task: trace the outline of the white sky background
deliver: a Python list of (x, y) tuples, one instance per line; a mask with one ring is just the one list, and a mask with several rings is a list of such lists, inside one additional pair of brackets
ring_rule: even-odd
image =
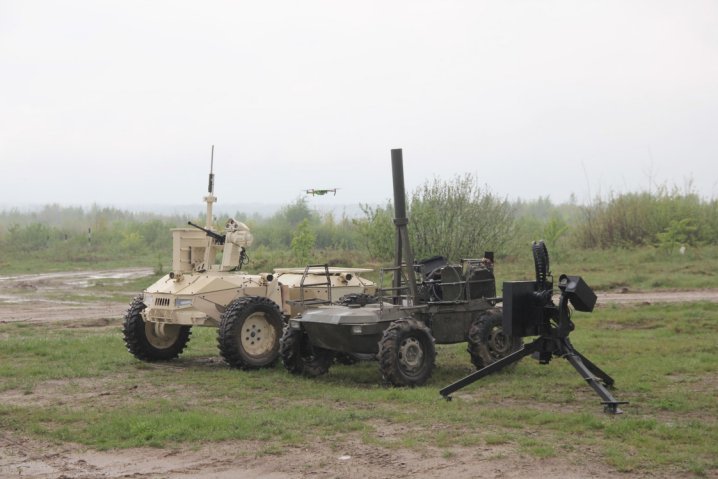
[(412, 190), (428, 179), (471, 172), (502, 197), (530, 199), (549, 195), (554, 202), (566, 201), (572, 192), (583, 203), (595, 195), (648, 189), (651, 182), (682, 186), (692, 178), (694, 189), (707, 198), (718, 197), (718, 7), (715, 0), (665, 1), (317, 1), (58, 1), (0, 0), (0, 204), (199, 204), (205, 192), (211, 144), (215, 144), (216, 193), (222, 203), (290, 203), (307, 188), (340, 188), (337, 196), (309, 197), (313, 203), (379, 203), (391, 198), (390, 148), (403, 147), (407, 190)]

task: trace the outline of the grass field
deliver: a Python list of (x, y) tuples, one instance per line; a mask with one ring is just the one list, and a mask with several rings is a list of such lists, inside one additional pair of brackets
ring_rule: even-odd
[[(695, 248), (689, 248), (684, 256), (675, 252), (671, 254), (661, 248), (647, 247), (631, 249), (587, 250), (550, 250), (551, 258), (551, 268), (554, 274), (577, 274), (583, 276), (592, 288), (598, 291), (607, 291), (624, 288), (634, 291), (650, 291), (672, 289), (689, 289), (718, 288), (718, 246), (706, 246)], [(533, 260), (528, 246), (525, 254), (506, 262), (498, 261), (495, 267), (498, 281), (526, 279), (533, 279)]]
[[(690, 247), (684, 255), (649, 246), (640, 248), (599, 250), (561, 249), (550, 249), (553, 273), (581, 274), (594, 289), (603, 291), (620, 288), (626, 288), (635, 291), (682, 289), (718, 288), (718, 246)], [(166, 273), (171, 264), (170, 257), (160, 259), (156, 256), (147, 256), (133, 259), (130, 264), (127, 259), (90, 261), (79, 263), (56, 257), (51, 262), (24, 256), (6, 258), (5, 264), (0, 259), (0, 276), (40, 272), (112, 269), (132, 266), (148, 268)], [(533, 262), (530, 245), (526, 244), (524, 253), (518, 256), (497, 259), (495, 269), (498, 283), (508, 280), (533, 279)], [(367, 275), (370, 279), (378, 280), (378, 269), (391, 264), (371, 264), (359, 261), (354, 252), (341, 251), (324, 254), (318, 253), (313, 262), (321, 263), (330, 260), (337, 265), (375, 268), (374, 272)], [(264, 258), (260, 263), (273, 265), (265, 269), (286, 266), (286, 260), (272, 259)], [(266, 272), (255, 262), (250, 261), (246, 268), (251, 273)], [(136, 289), (140, 290), (150, 282), (138, 282)], [(113, 286), (109, 280), (103, 286)]]
[(428, 385), (411, 390), (382, 387), (375, 362), (333, 367), (327, 375), (313, 380), (291, 376), (281, 368), (249, 372), (230, 370), (220, 361), (216, 350), (214, 329), (196, 328), (185, 355), (173, 362), (148, 364), (137, 361), (124, 350), (119, 321), (82, 323), (0, 324), (0, 429), (58, 442), (72, 441), (103, 449), (138, 446), (167, 447), (236, 439), (259, 440), (263, 445), (260, 454), (281, 454), (283, 447), (320, 440), (339, 444), (356, 440), (382, 448), (440, 448), (448, 458), (456, 447), (505, 446), (538, 459), (563, 457), (575, 462), (585, 455), (621, 471), (679, 473), (698, 476), (713, 475), (718, 471), (718, 305), (705, 303), (675, 305), (643, 305), (599, 308), (592, 314), (576, 313), (577, 330), (571, 336), (575, 346), (615, 378), (617, 398), (630, 401), (623, 416), (604, 415), (598, 399), (565, 360), (557, 359), (544, 367), (526, 358), (511, 372), (497, 374), (458, 392), (451, 403), (440, 399), (438, 389), (472, 371), (464, 345), (439, 346), (436, 371)]

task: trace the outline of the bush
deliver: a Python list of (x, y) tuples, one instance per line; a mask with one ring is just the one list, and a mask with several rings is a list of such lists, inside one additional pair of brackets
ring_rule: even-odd
[(599, 200), (595, 204), (585, 208), (582, 220), (577, 226), (575, 239), (578, 246), (606, 248), (619, 246), (662, 245), (678, 243), (697, 244), (715, 244), (718, 218), (716, 201), (704, 202), (697, 194), (672, 191), (662, 188), (656, 193), (630, 193), (611, 197), (606, 201)]
[[(498, 198), (485, 189), (480, 188), (473, 175), (467, 174), (448, 181), (437, 179), (427, 182), (413, 193), (408, 206), (410, 222), (409, 232), (415, 257), (421, 259), (439, 254), (456, 261), (461, 258), (481, 257), (486, 249), (496, 251), (504, 249), (513, 228), (512, 208), (507, 201)], [(366, 218), (355, 222), (372, 257), (381, 260), (389, 260), (394, 257), (395, 229), (393, 222), (393, 208), (390, 203), (383, 207), (362, 206)]]

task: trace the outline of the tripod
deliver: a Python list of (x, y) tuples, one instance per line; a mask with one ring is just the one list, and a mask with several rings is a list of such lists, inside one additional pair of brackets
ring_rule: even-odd
[[(558, 308), (551, 302), (550, 297), (546, 300), (548, 304), (544, 305), (541, 323), (538, 328), (539, 332), (539, 337), (519, 350), (506, 356), (487, 366), (441, 389), (440, 394), (447, 400), (451, 400), (450, 394), (529, 355), (536, 354), (541, 364), (548, 364), (554, 356), (564, 358), (569, 362), (596, 393), (601, 397), (605, 412), (611, 414), (619, 414), (623, 412), (618, 406), (629, 402), (616, 400), (607, 388), (613, 386), (615, 380), (575, 349), (567, 337), (574, 328), (574, 324), (570, 319), (569, 301), (573, 299), (574, 292), (564, 282)], [(565, 277), (570, 281), (575, 279), (579, 277)], [(591, 304), (589, 311), (593, 308)]]

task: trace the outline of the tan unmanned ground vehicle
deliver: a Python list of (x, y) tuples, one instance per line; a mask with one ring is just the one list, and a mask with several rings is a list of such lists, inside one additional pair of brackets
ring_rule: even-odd
[[(231, 367), (247, 369), (273, 366), (279, 354), (279, 342), (285, 321), (314, 304), (331, 303), (333, 298), (373, 295), (377, 291), (374, 283), (357, 275), (370, 269), (328, 267), (324, 265), (277, 269), (273, 273), (249, 274), (240, 271), (246, 260), (245, 249), (252, 244), (252, 236), (247, 226), (232, 219), (227, 222), (223, 235), (212, 230), (212, 205), (217, 199), (213, 193), (214, 174), (210, 172), (208, 194), (204, 199), (207, 210), (205, 228), (189, 223), (193, 227), (173, 229), (173, 259), (171, 272), (150, 286), (133, 300), (124, 318), (124, 338), (128, 351), (137, 358), (145, 361), (168, 360), (179, 356), (187, 344), (192, 326), (218, 327), (218, 344), (221, 355)], [(221, 261), (215, 260), (221, 251)]]

